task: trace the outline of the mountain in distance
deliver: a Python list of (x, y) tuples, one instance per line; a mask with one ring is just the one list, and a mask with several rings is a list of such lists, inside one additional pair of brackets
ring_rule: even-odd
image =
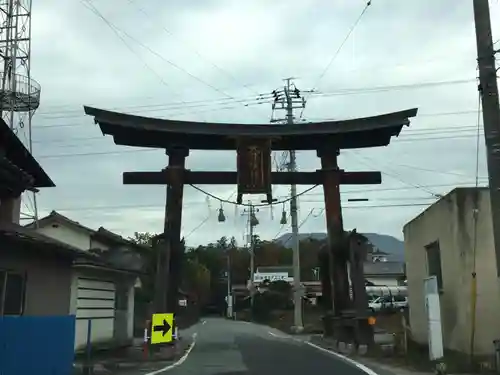
[[(404, 242), (392, 236), (383, 234), (373, 233), (361, 233), (367, 237), (371, 244), (382, 252), (387, 253), (387, 257), (389, 261), (397, 261), (404, 262)], [(299, 233), (299, 240), (305, 240), (309, 238), (316, 240), (323, 240), (327, 237), (326, 233)], [(286, 233), (274, 240), (278, 243), (288, 248), (291, 248), (291, 233)]]

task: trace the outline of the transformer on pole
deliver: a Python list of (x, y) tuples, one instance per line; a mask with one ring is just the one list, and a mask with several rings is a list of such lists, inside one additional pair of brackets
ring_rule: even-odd
[[(25, 145), (28, 150), (32, 153), (32, 118), (40, 103), (40, 94), (41, 88), (39, 84), (31, 78), (31, 22), (32, 0), (2, 0), (0, 4), (0, 56), (2, 60), (0, 64), (3, 68), (0, 74), (0, 108), (2, 118), (10, 127)], [(37, 221), (37, 206), (35, 193), (26, 193), (19, 201), (19, 218)], [(23, 204), (21, 208), (21, 199)]]

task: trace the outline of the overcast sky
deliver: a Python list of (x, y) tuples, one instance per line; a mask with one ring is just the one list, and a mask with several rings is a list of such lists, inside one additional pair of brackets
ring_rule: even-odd
[[(326, 73), (322, 74), (366, 4), (364, 0), (239, 1), (235, 0), (94, 0), (90, 10), (87, 0), (47, 0), (33, 2), (32, 35), (32, 77), (42, 85), (42, 103), (33, 120), (33, 153), (58, 186), (42, 191), (38, 197), (39, 217), (55, 210), (93, 228), (102, 226), (126, 236), (136, 231), (160, 232), (163, 224), (165, 188), (161, 186), (122, 186), (123, 171), (158, 170), (166, 165), (167, 159), (163, 152), (115, 146), (83, 112), (83, 104), (149, 116), (202, 121), (268, 123), (271, 115), (271, 103), (256, 100), (257, 94), (266, 94), (283, 85), (283, 78), (293, 76), (301, 90), (316, 89), (322, 95), (311, 95), (303, 117), (309, 121), (367, 116), (418, 107), (419, 115), (390, 146), (378, 149), (349, 151), (341, 153), (340, 166), (347, 170), (380, 170), (384, 177), (380, 186), (343, 187), (345, 229), (389, 234), (402, 239), (402, 226), (434, 201), (436, 195), (448, 193), (456, 185), (473, 185), (475, 180), (477, 111), (476, 52), (471, 0), (374, 0)], [(242, 244), (246, 226), (243, 208), (223, 204), (227, 222), (217, 223), (218, 202), (187, 186), (184, 193), (183, 232), (191, 246), (233, 235)], [(302, 232), (321, 232), (325, 230), (322, 190), (318, 188), (300, 197), (300, 222)], [(204, 170), (235, 170), (235, 153), (192, 152), (188, 159), (188, 168)], [(258, 214), (260, 225), (255, 229), (262, 238), (270, 239), (290, 229), (279, 224), (282, 206), (261, 209)], [(315, 153), (299, 153), (298, 163), (301, 170), (314, 170), (320, 166)], [(235, 186), (201, 186), (222, 199), (235, 200)], [(500, 5), (494, 0), (491, 5), (495, 38), (500, 38)], [(481, 134), (479, 182), (485, 184), (486, 171), (483, 142)], [(286, 197), (288, 187), (274, 187), (274, 196)], [(369, 202), (349, 203), (347, 198), (368, 198)]]

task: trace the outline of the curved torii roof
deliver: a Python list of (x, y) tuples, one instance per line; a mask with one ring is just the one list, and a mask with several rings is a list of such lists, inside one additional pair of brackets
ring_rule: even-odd
[(398, 136), (403, 126), (411, 124), (409, 118), (417, 116), (417, 108), (369, 117), (337, 121), (329, 121), (309, 123), (299, 123), (291, 125), (261, 124), (215, 123), (160, 119), (133, 115), (84, 106), (85, 113), (94, 117), (94, 121), (99, 125), (104, 135), (112, 135), (116, 144), (121, 145), (157, 148), (168, 148), (174, 146), (183, 146), (190, 149), (209, 150), (234, 150), (236, 146), (236, 139), (241, 137), (256, 138), (271, 138), (273, 150), (314, 150), (326, 145), (340, 149), (375, 147), (388, 145), (392, 136)]

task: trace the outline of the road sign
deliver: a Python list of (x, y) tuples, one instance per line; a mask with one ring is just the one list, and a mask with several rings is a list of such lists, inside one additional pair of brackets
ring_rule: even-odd
[(158, 313), (152, 315), (151, 334), (151, 344), (158, 344), (171, 342), (173, 339), (173, 333), (172, 331), (174, 318), (172, 313)]

